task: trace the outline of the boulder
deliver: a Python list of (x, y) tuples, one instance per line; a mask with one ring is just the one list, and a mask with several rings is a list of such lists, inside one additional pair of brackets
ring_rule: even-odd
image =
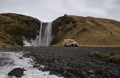
[(9, 72), (8, 75), (9, 76), (22, 77), (24, 74), (25, 69), (23, 68), (15, 68)]

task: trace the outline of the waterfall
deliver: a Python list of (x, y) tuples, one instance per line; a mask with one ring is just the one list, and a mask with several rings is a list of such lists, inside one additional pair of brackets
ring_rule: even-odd
[(52, 36), (52, 23), (50, 22), (41, 22), (39, 34), (39, 36), (37, 36), (35, 41), (32, 41), (33, 44), (34, 42), (33, 46), (49, 46), (51, 42), (53, 37)]
[(39, 38), (39, 42), (40, 46), (49, 46), (52, 39), (52, 23), (50, 22), (43, 22), (42, 24), (41, 22), (40, 31)]

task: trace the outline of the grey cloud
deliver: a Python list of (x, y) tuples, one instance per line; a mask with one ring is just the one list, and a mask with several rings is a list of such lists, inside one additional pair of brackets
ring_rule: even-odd
[(7, 12), (14, 12), (23, 14), (33, 16), (40, 19), (40, 20), (47, 21), (51, 21), (60, 16), (66, 13), (68, 14), (82, 16), (91, 16), (100, 17), (104, 18), (104, 17), (113, 19), (120, 20), (120, 13), (119, 9), (120, 7), (119, 3), (120, 5), (120, 0), (0, 0), (0, 13)]

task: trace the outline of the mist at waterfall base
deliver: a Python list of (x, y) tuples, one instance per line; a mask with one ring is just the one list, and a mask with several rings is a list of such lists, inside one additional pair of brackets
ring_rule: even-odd
[[(52, 23), (51, 22), (41, 22), (41, 25), (40, 25), (40, 31), (39, 31), (39, 35), (38, 36), (37, 35), (35, 40), (31, 40), (31, 44), (30, 44), (31, 46), (49, 46), (53, 38), (53, 35), (52, 35)], [(29, 44), (28, 45), (29, 45)]]

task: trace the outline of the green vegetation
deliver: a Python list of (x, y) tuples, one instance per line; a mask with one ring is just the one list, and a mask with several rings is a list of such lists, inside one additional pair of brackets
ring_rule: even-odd
[(113, 20), (109, 19), (97, 18), (89, 17), (85, 17), (69, 15), (65, 15), (61, 17), (60, 17), (53, 21), (53, 33), (55, 36), (55, 37), (52, 42), (52, 45), (62, 45), (62, 41), (67, 38), (71, 38), (77, 40), (75, 41), (79, 42), (79, 45), (105, 45), (116, 46), (120, 46), (120, 22)]
[[(116, 46), (120, 46), (120, 22), (113, 20), (100, 18), (86, 17), (77, 16), (69, 15), (66, 15), (62, 16), (53, 21), (53, 30), (54, 38), (52, 42), (52, 45), (62, 45), (62, 41), (67, 38), (74, 39), (80, 44), (78, 45), (105, 45)], [(22, 42), (23, 37), (27, 39), (29, 42), (31, 39), (35, 39), (36, 35), (38, 35), (39, 28), (40, 22), (38, 19), (30, 17), (31, 16), (25, 16), (20, 14), (10, 13), (6, 13), (4, 14), (0, 14), (0, 45), (12, 45), (14, 46), (18, 45), (22, 46), (23, 44), (23, 40)]]
[(120, 63), (120, 51), (119, 53), (115, 52), (114, 53), (110, 53), (108, 57), (107, 56), (107, 60), (109, 60), (113, 62)]
[(111, 54), (108, 54), (102, 53), (98, 51), (94, 51), (89, 54), (93, 57), (99, 57), (106, 58)]
[(28, 40), (35, 39), (36, 35), (38, 35), (39, 28), (40, 22), (38, 19), (30, 17), (31, 16), (25, 16), (20, 14), (10, 13), (3, 13), (5, 14), (0, 14), (0, 45), (6, 45), (4, 46), (12, 45), (16, 46), (17, 45), (22, 46), (23, 44), (23, 37), (27, 39)]
[(110, 61), (111, 62), (120, 63), (120, 52), (116, 52), (108, 53), (103, 53), (96, 51), (92, 52), (89, 54), (93, 57), (96, 57), (103, 58)]

